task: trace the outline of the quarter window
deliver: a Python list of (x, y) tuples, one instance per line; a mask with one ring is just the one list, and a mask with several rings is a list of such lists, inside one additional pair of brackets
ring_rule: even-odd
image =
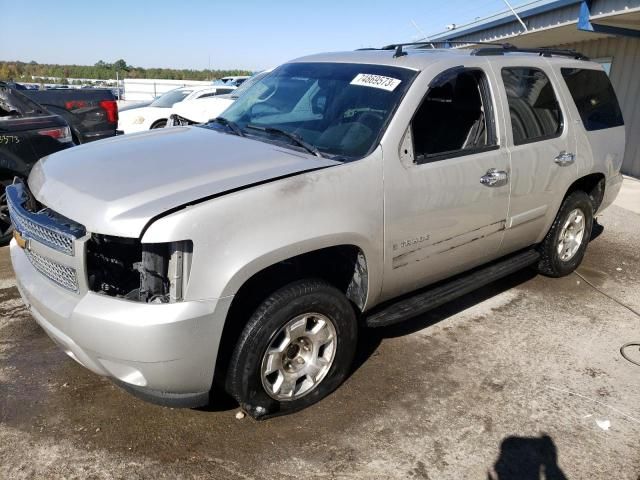
[(563, 119), (561, 110), (551, 82), (544, 72), (535, 68), (523, 67), (511, 68), (502, 68), (502, 77), (506, 92), (510, 114), (514, 145), (518, 145), (556, 137), (561, 134), (563, 123)]
[(497, 148), (496, 138), (488, 86), (485, 75), (479, 70), (457, 67), (441, 74), (435, 78), (412, 121), (412, 134), (416, 163), (424, 163), (462, 155), (470, 154), (489, 149)]
[(597, 70), (562, 68), (561, 71), (573, 99), (580, 114), (585, 130), (592, 131), (620, 126), (624, 125), (622, 114), (613, 88), (605, 72)]

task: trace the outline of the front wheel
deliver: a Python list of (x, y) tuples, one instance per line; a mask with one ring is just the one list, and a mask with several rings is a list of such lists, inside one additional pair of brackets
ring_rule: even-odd
[(543, 242), (539, 246), (541, 257), (537, 269), (542, 274), (553, 277), (566, 276), (575, 270), (581, 263), (590, 240), (593, 223), (593, 203), (589, 196), (583, 191), (575, 191), (565, 198), (553, 223)]
[(311, 279), (294, 282), (280, 289), (264, 300), (251, 317), (239, 339), (231, 359), (226, 379), (226, 389), (248, 413), (257, 418), (295, 412), (317, 402), (329, 394), (343, 382), (350, 370), (357, 344), (357, 322), (353, 307), (340, 291), (323, 281)]

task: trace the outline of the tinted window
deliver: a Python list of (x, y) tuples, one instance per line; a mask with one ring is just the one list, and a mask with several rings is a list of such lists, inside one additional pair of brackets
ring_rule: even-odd
[(479, 70), (464, 70), (454, 69), (444, 72), (430, 87), (412, 122), (412, 134), (414, 145), (414, 153), (417, 164), (441, 159), (445, 156), (453, 156), (476, 152), (496, 145), (492, 119), (492, 110), (485, 78)]
[(558, 101), (549, 78), (539, 69), (523, 67), (515, 68), (502, 68), (502, 76), (506, 91), (510, 113), (514, 144), (517, 145), (554, 137), (559, 135), (562, 129), (562, 115)]
[(591, 131), (620, 126), (624, 124), (622, 114), (613, 88), (605, 72), (596, 70), (562, 68), (562, 73), (574, 101), (580, 114), (585, 129)]

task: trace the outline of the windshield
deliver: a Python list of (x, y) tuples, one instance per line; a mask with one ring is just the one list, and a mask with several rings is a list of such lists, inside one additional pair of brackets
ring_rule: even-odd
[(261, 80), (271, 72), (269, 71), (264, 71), (254, 75), (245, 81), (236, 89), (231, 93), (231, 98), (238, 98), (251, 87), (256, 83)]
[[(291, 134), (316, 149), (321, 155), (344, 160), (349, 160), (365, 156), (374, 148), (389, 120), (417, 72), (403, 68), (375, 65), (335, 63), (293, 63), (285, 64), (256, 82), (233, 104), (222, 115), (226, 120), (234, 123), (247, 134), (268, 141), (277, 141), (293, 146), (297, 143), (291, 140)], [(210, 128), (223, 129), (219, 124), (209, 124)]]
[(154, 100), (149, 106), (153, 107), (168, 108), (172, 107), (176, 103), (180, 102), (194, 90), (175, 89), (165, 93), (159, 97)]

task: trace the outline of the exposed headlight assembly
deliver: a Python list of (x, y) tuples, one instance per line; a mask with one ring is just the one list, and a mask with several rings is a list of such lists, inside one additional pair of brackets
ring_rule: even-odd
[(162, 243), (145, 244), (136, 239), (125, 238), (94, 234), (87, 244), (86, 258), (89, 288), (93, 291), (109, 295), (147, 303), (175, 303), (183, 299), (190, 273), (193, 246), (190, 240)]

